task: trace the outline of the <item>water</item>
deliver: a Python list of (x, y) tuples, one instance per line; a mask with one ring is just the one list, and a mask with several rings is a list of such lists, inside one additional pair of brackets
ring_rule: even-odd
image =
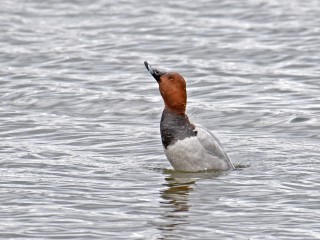
[[(107, 1), (24, 1), (2, 1), (0, 12), (0, 160), (0, 238), (7, 239), (320, 239), (319, 181), (320, 103), (319, 91), (320, 37), (320, 2), (292, 0), (206, 1), (177, 1), (169, 3), (158, 1)], [(147, 59), (153, 66), (180, 72), (188, 81), (188, 113), (191, 121), (205, 125), (217, 135), (238, 169), (228, 173), (179, 173), (172, 170), (163, 153), (159, 132), (159, 123), (163, 105), (156, 83), (142, 64)]]

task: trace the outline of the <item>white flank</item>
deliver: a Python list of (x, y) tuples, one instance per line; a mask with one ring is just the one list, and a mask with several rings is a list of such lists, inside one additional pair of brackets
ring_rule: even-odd
[(165, 153), (169, 161), (175, 170), (178, 170), (191, 172), (207, 170), (223, 170), (234, 169), (234, 167), (220, 143), (219, 141), (211, 132), (199, 125), (196, 125), (197, 136), (186, 138), (182, 140), (178, 140), (175, 144), (169, 146), (165, 149)]

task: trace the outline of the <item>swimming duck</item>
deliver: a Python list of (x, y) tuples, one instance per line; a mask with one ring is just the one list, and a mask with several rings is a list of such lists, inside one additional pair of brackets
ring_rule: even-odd
[(170, 163), (174, 169), (187, 172), (195, 172), (209, 170), (233, 170), (234, 166), (218, 139), (215, 135), (205, 128), (200, 125), (191, 123), (186, 113), (187, 96), (185, 79), (178, 73), (174, 72), (164, 72), (153, 68), (146, 60), (144, 63), (146, 68), (155, 79), (159, 85), (159, 89), (165, 105), (160, 122), (160, 129), (162, 142), (165, 154)]

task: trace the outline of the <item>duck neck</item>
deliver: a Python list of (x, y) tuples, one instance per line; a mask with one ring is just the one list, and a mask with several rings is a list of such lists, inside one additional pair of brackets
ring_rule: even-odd
[(164, 112), (168, 112), (169, 114), (169, 112), (173, 114), (180, 115), (180, 116), (188, 118), (185, 112), (185, 107), (174, 107), (176, 108), (169, 107), (166, 105), (165, 104)]
[(185, 113), (186, 112), (180, 113), (171, 109), (165, 107), (162, 114), (162, 120), (164, 123), (167, 122), (168, 119), (171, 125), (172, 126), (176, 126), (188, 124), (191, 124), (188, 117)]

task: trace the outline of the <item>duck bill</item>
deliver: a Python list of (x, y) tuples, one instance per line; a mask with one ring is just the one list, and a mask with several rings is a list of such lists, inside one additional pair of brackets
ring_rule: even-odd
[(147, 69), (150, 73), (156, 80), (158, 83), (160, 80), (160, 78), (164, 73), (156, 69), (153, 69), (150, 64), (146, 61), (145, 60), (144, 64)]

